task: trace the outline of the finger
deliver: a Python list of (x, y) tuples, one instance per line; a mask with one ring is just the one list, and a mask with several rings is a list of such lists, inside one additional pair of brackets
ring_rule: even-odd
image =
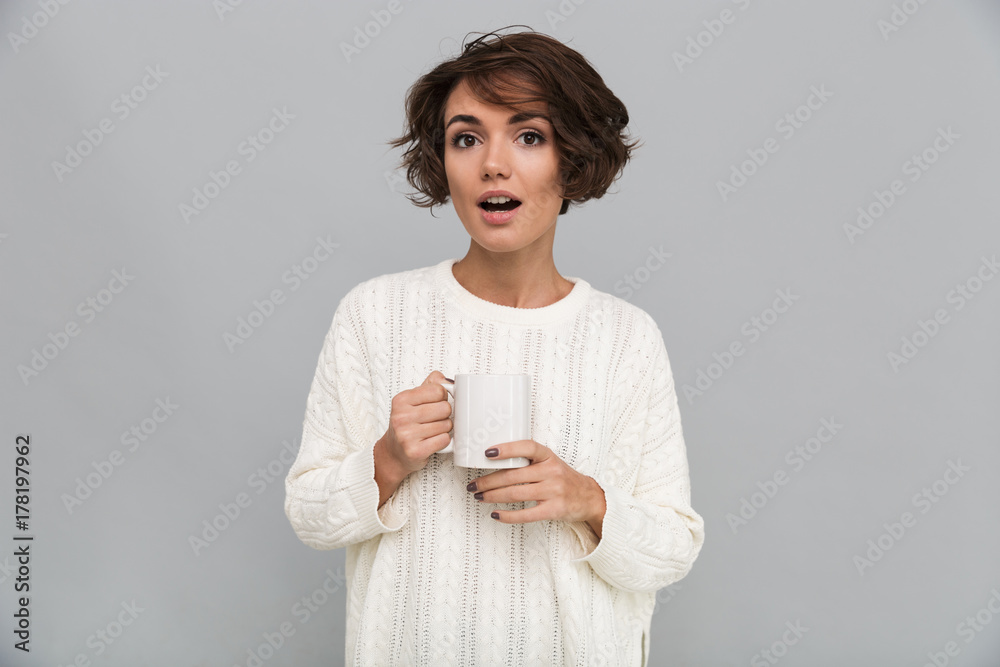
[(541, 482), (535, 482), (506, 486), (502, 487), (480, 492), (476, 494), (476, 499), (481, 502), (492, 503), (501, 503), (535, 501), (539, 501), (543, 499), (544, 490)]
[(446, 420), (452, 418), (452, 409), (449, 403), (443, 401), (438, 402), (430, 402), (423, 405), (418, 412), (419, 416), (416, 423), (429, 424)]
[(513, 485), (539, 482), (545, 479), (539, 468), (530, 465), (525, 467), (499, 470), (470, 481), (470, 487), (475, 484), (475, 489), (469, 489), (475, 491), (487, 491)]
[[(410, 405), (418, 405), (435, 402), (447, 402), (449, 395), (448, 391), (438, 382), (426, 381), (424, 383), (414, 388), (410, 393)], [(443, 381), (443, 375), (440, 379)]]
[(556, 518), (551, 516), (545, 505), (539, 504), (533, 507), (519, 510), (495, 510), (491, 512), (491, 517), (502, 523), (512, 524), (527, 523)]
[(451, 420), (441, 420), (432, 422), (419, 424), (413, 427), (413, 433), (420, 439), (427, 439), (443, 433), (449, 433), (452, 428)]
[[(528, 458), (531, 463), (539, 462), (548, 458), (552, 453), (550, 449), (540, 444), (533, 440), (519, 440), (493, 446), (486, 450), (487, 457), (493, 459), (505, 459), (519, 457)], [(494, 448), (497, 452), (495, 456), (489, 456)]]
[(441, 372), (437, 370), (434, 370), (427, 376), (422, 384), (428, 384), (437, 383), (441, 381), (447, 381), (453, 383), (454, 381), (448, 378)]

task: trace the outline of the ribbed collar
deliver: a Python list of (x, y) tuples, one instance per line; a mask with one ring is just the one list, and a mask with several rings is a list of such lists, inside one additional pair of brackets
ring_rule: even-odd
[(541, 325), (553, 323), (574, 316), (590, 297), (591, 285), (582, 278), (566, 276), (564, 277), (575, 285), (569, 294), (553, 304), (536, 308), (518, 308), (494, 303), (483, 299), (471, 293), (458, 282), (453, 273), (452, 268), (461, 258), (449, 258), (436, 265), (434, 272), (437, 284), (454, 298), (457, 305), (476, 317), (513, 325)]

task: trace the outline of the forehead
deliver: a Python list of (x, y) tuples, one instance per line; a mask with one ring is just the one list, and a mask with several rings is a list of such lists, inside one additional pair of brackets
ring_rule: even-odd
[[(483, 122), (488, 122), (489, 120), (507, 122), (515, 115), (514, 123), (532, 117), (539, 116), (544, 120), (548, 120), (546, 116), (546, 105), (542, 103), (523, 105), (513, 108), (493, 104), (475, 97), (467, 83), (463, 80), (451, 91), (444, 107), (444, 123), (446, 127), (455, 122), (475, 122), (466, 117), (471, 116)], [(465, 116), (456, 120), (455, 116)]]

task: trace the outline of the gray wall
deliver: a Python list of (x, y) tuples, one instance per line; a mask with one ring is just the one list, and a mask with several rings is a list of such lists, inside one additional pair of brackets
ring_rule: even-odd
[[(283, 479), (299, 439), (306, 397), (324, 334), (341, 295), (363, 279), (464, 255), (469, 239), (450, 205), (435, 217), (409, 203), (386, 140), (401, 131), (403, 94), (418, 75), (458, 49), (465, 34), (523, 22), (581, 50), (629, 107), (633, 132), (646, 142), (612, 193), (560, 219), (555, 250), (558, 269), (645, 308), (659, 322), (671, 355), (691, 465), (694, 507), (707, 519), (707, 542), (690, 576), (659, 594), (650, 665), (925, 665), (995, 665), (1000, 654), (999, 281), (999, 228), (1000, 6), (988, 1), (698, 2), (613, 4), (408, 2), (349, 63), (339, 47), (390, 3), (243, 3), (222, 14), (209, 2), (50, 3), (51, 19), (38, 1), (0, 4), (2, 220), (0, 224), (2, 454), (0, 480), (5, 527), (0, 536), (0, 664), (65, 666), (81, 656), (106, 665), (245, 665), (269, 633), (294, 631), (264, 665), (340, 665), (344, 649), (344, 551), (316, 552), (297, 541), (283, 513)], [(31, 534), (31, 654), (13, 650), (15, 535)], [(14, 528), (14, 438), (30, 433), (30, 530)], [(277, 289), (282, 300), (236, 345), (237, 323)], [(231, 160), (238, 171), (204, 203), (193, 199)], [(674, 58), (702, 33), (703, 51), (685, 63)], [(213, 520), (225, 529), (199, 547), (191, 546)], [(255, 149), (242, 142), (259, 133), (274, 141)], [(66, 164), (68, 145), (90, 153)], [(37, 350), (39, 373), (21, 378)], [(336, 247), (314, 260), (319, 238)], [(671, 255), (657, 266), (652, 250)], [(304, 264), (308, 280), (289, 272)]]

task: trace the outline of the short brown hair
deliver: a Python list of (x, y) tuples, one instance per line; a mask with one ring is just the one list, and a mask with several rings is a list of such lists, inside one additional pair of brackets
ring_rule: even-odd
[(424, 208), (445, 204), (450, 195), (444, 165), (444, 110), (449, 94), (464, 79), (474, 95), (485, 102), (517, 110), (519, 105), (544, 102), (555, 133), (555, 144), (559, 153), (559, 183), (563, 190), (563, 200), (559, 214), (565, 214), (571, 201), (581, 204), (593, 198), (601, 198), (623, 170), (639, 142), (627, 143), (624, 130), (630, 120), (625, 105), (610, 90), (597, 72), (580, 53), (549, 36), (532, 30), (501, 36), (494, 32), (486, 33), (463, 47), (461, 55), (441, 63), (418, 79), (408, 90), (405, 101), (406, 119), (403, 136), (387, 142), (394, 147), (412, 144), (404, 153), (400, 166), (406, 168), (406, 180), (426, 197), (407, 196), (413, 203)]

